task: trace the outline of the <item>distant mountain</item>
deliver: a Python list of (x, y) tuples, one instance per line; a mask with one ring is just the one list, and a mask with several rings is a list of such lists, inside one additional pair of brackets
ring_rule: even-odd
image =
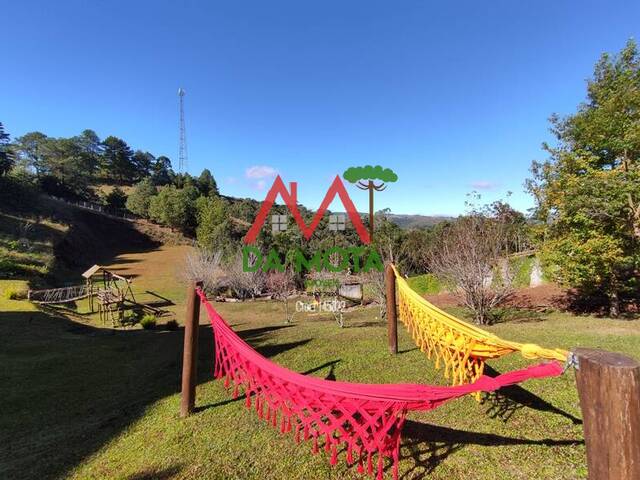
[(388, 219), (403, 229), (408, 229), (429, 227), (444, 221), (452, 220), (455, 217), (445, 216), (428, 216), (422, 215), (400, 214), (386, 214)]

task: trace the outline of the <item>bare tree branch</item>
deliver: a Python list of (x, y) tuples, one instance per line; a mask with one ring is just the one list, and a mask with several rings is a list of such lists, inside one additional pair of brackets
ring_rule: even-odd
[(462, 218), (441, 234), (427, 254), (426, 263), (431, 271), (448, 284), (461, 299), (464, 305), (473, 311), (475, 321), (480, 324), (490, 323), (490, 311), (509, 298), (513, 292), (513, 273), (508, 260), (508, 249), (509, 237), (503, 222), (476, 213)]

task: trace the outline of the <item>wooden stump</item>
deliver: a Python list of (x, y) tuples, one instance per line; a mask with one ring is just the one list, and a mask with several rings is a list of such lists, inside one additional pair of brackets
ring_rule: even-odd
[(576, 378), (583, 418), (589, 476), (589, 480), (640, 480), (640, 362), (620, 354), (598, 350), (578, 348), (574, 352), (578, 362)]

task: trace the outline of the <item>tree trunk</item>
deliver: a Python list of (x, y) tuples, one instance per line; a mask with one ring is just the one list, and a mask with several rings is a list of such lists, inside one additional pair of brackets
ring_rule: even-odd
[(368, 184), (369, 196), (369, 233), (370, 241), (373, 241), (374, 223), (374, 185), (372, 180), (369, 180)]

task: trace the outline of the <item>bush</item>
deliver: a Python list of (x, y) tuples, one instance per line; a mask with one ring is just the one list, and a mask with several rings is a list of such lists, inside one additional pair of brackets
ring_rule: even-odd
[(9, 300), (25, 300), (27, 297), (27, 293), (25, 290), (11, 287), (10, 287), (5, 290), (5, 297)]
[(154, 315), (150, 314), (145, 314), (140, 322), (141, 326), (145, 329), (151, 329), (155, 328), (157, 321), (156, 317)]
[(167, 321), (165, 327), (166, 325), (166, 329), (171, 330), (173, 331), (178, 329), (178, 322), (174, 319), (170, 319), (172, 320)]
[(129, 310), (123, 313), (123, 324), (133, 325), (138, 322), (139, 316), (138, 312), (137, 312), (133, 310)]
[(408, 283), (411, 288), (421, 295), (430, 294), (435, 294), (439, 293), (443, 290), (443, 286), (437, 277), (433, 273), (429, 273), (408, 278)]

